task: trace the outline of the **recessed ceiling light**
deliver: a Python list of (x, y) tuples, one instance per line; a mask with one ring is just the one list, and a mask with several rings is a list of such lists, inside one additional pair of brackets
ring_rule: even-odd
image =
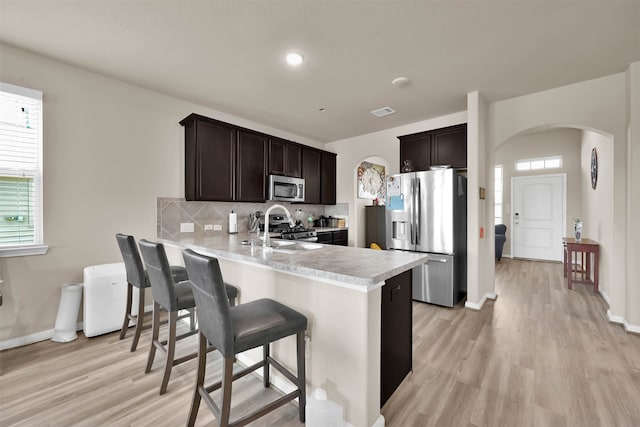
[(396, 111), (389, 107), (384, 107), (379, 109), (371, 111), (371, 113), (377, 117), (381, 117), (395, 113)]
[(326, 109), (324, 108), (319, 108), (318, 111), (321, 112), (326, 112)]
[(289, 52), (286, 56), (286, 60), (289, 65), (294, 66), (298, 66), (302, 63), (304, 59), (303, 55), (297, 52)]
[(409, 78), (405, 77), (398, 77), (392, 80), (392, 85), (400, 87), (409, 85), (410, 82)]

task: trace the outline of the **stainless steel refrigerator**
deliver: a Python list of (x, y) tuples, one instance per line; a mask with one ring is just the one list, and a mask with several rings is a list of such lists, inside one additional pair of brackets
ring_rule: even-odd
[(452, 169), (440, 169), (428, 171), (398, 174), (387, 176), (386, 228), (386, 240), (388, 249), (424, 252), (429, 254), (428, 262), (413, 269), (413, 299), (444, 306), (452, 307), (466, 297), (467, 270), (466, 265), (467, 237), (467, 179)]

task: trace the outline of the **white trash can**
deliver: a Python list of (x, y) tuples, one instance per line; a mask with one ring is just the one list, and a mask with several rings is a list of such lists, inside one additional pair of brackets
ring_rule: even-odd
[(80, 304), (82, 297), (83, 284), (64, 284), (62, 287), (60, 303), (55, 324), (54, 336), (50, 339), (55, 342), (61, 342), (63, 343), (72, 341), (77, 338), (76, 327)]
[(306, 412), (306, 423), (307, 427), (342, 427), (345, 425), (343, 415), (343, 409), (341, 405), (337, 403), (327, 399), (327, 395), (325, 390), (321, 388), (316, 388), (311, 395), (307, 397)]

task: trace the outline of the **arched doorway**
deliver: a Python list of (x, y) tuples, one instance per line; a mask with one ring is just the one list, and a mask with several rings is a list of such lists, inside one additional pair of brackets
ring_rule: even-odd
[[(600, 242), (600, 275), (601, 283), (612, 283), (613, 279), (612, 272), (614, 267), (612, 262), (614, 227), (613, 136), (607, 133), (583, 126), (570, 124), (555, 124), (527, 129), (508, 138), (496, 147), (494, 155), (495, 166), (501, 165), (503, 169), (502, 208), (502, 215), (505, 224), (513, 224), (511, 177), (559, 173), (566, 173), (566, 218), (563, 227), (565, 236), (571, 236), (573, 232), (573, 219), (580, 217), (583, 222), (583, 236)], [(520, 160), (549, 158), (558, 155), (562, 160), (562, 167), (551, 169), (516, 170), (516, 162)], [(591, 187), (590, 159), (593, 148), (597, 151), (600, 165), (596, 188)], [(513, 255), (514, 234), (509, 232), (503, 255), (508, 257)], [(606, 287), (602, 291), (604, 299), (609, 299)]]

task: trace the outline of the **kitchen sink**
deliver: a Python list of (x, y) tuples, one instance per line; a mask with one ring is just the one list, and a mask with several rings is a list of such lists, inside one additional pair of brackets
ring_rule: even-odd
[[(302, 241), (270, 239), (270, 245), (267, 249), (275, 252), (290, 253), (298, 253), (313, 250), (321, 249), (324, 245), (315, 243)], [(254, 241), (255, 247), (261, 249), (265, 249), (262, 245), (263, 241)], [(251, 245), (252, 241), (245, 240), (240, 243), (243, 245)]]
[(279, 240), (271, 239), (270, 242), (270, 246), (273, 248), (286, 247), (297, 244), (295, 241)]

